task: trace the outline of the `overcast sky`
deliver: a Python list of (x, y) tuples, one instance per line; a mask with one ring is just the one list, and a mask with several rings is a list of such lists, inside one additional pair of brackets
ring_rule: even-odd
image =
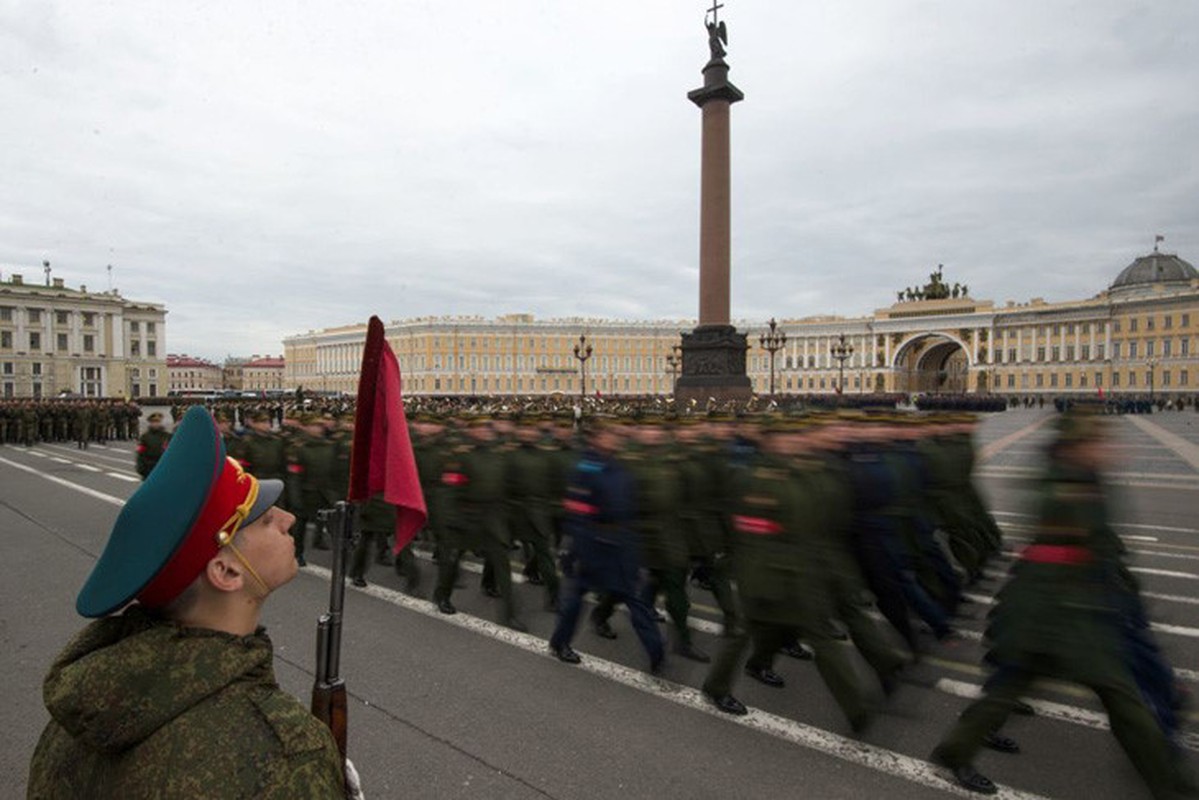
[[(289, 2), (0, 0), (0, 270), (40, 281), (43, 257), (72, 286), (107, 289), (107, 263), (123, 295), (167, 304), (168, 350), (210, 357), (281, 351), (286, 334), (367, 320), (450, 314), (688, 318), (697, 308), (700, 111), (686, 100), (708, 56), (702, 0), (646, 0), (609, 4), (577, 0)], [(752, 319), (869, 313), (944, 262), (946, 279), (970, 284), (972, 296), (996, 300), (1089, 298), (1164, 233), (1167, 249), (1199, 264), (1199, 1), (726, 0), (731, 77), (748, 98), (733, 108), (733, 316)]]

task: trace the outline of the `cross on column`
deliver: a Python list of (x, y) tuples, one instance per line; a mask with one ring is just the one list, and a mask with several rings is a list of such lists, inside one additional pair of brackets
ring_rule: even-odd
[(713, 8), (707, 9), (707, 13), (712, 14), (712, 24), (715, 25), (719, 24), (718, 15), (719, 9), (723, 8), (724, 4), (716, 2), (717, 0), (713, 0)]

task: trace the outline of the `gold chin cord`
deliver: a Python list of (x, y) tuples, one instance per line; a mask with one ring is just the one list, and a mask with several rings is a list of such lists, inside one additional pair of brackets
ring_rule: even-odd
[(245, 520), (257, 499), (259, 492), (259, 485), (257, 480), (244, 472), (239, 476), (250, 480), (251, 484), (249, 492), (243, 502), (234, 510), (233, 514), (219, 530), (216, 537), (220, 547), (228, 547), (257, 584), (261, 591), (261, 595), (264, 599), (271, 592), (257, 572), (233, 543), (233, 538)]

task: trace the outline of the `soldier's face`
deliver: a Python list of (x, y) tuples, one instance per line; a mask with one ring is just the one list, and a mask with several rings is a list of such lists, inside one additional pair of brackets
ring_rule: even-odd
[[(258, 574), (271, 592), (293, 579), (298, 572), (294, 544), (289, 532), (296, 519), (294, 515), (277, 507), (271, 507), (255, 521), (239, 530), (235, 541), (244, 557)], [(247, 576), (245, 587), (252, 592), (258, 587), (251, 577)]]

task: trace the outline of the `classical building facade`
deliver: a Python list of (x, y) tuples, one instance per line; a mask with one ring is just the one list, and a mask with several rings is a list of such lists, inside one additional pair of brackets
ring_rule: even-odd
[(223, 372), (222, 367), (204, 359), (190, 356), (186, 354), (168, 354), (167, 359), (167, 370), (169, 377), (169, 393), (188, 392), (202, 392), (213, 393), (223, 390)]
[[(939, 269), (922, 288), (903, 291), (895, 304), (863, 317), (830, 316), (784, 320), (778, 324), (787, 339), (774, 356), (775, 384), (778, 393), (983, 392), (1024, 395), (1194, 393), (1199, 376), (1199, 272), (1183, 258), (1155, 250), (1125, 267), (1107, 289), (1086, 300), (1050, 303), (1038, 299), (1001, 306), (970, 297), (968, 286), (946, 284)], [(536, 320), (531, 315), (516, 314), (495, 318), (430, 318), (392, 322), (386, 332), (404, 373), (406, 392), (417, 394), (578, 394), (583, 374), (573, 351), (582, 334), (593, 353), (586, 363), (587, 391), (609, 395), (666, 394), (673, 385), (680, 333), (694, 326), (694, 321), (622, 322), (575, 319)], [(284, 389), (355, 392), (365, 327), (360, 325), (309, 332), (285, 338)], [(765, 323), (738, 321), (736, 326), (749, 334), (748, 372), (757, 393), (770, 390), (771, 355), (756, 345)]]
[(69, 394), (97, 397), (153, 397), (166, 393), (167, 377), (165, 354), (165, 308), (161, 304), (124, 299), (116, 290), (90, 293), (85, 285), (76, 289), (65, 286), (63, 279), (48, 280), (46, 285), (26, 283), (20, 273), (11, 273), (7, 280), (0, 281), (0, 396), (22, 398), (48, 397)]
[(242, 382), (239, 388), (246, 391), (263, 392), (282, 390), (284, 383), (285, 361), (283, 356), (275, 357), (254, 355), (242, 364)]

